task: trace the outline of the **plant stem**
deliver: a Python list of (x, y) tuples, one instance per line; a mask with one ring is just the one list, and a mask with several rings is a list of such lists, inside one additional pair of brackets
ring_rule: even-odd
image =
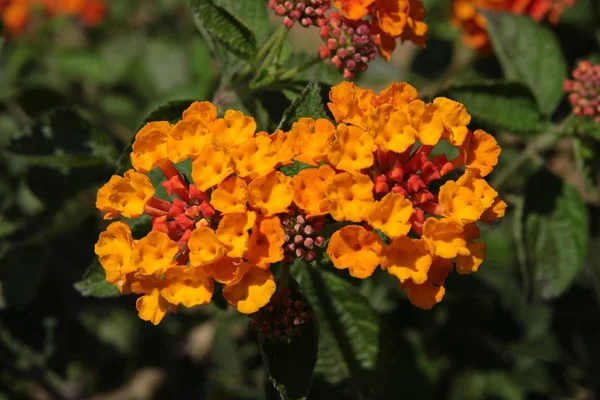
[(294, 77), (298, 74), (304, 71), (321, 62), (323, 58), (316, 56), (305, 63), (286, 72), (278, 76), (278, 81), (283, 81), (288, 80)]

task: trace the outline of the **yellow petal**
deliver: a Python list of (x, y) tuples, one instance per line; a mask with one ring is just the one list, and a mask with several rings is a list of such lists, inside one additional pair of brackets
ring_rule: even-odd
[(214, 289), (214, 281), (205, 275), (201, 269), (182, 266), (177, 266), (167, 272), (165, 279), (167, 282), (164, 287), (160, 292), (163, 297), (171, 304), (176, 305), (182, 304), (186, 307), (190, 307), (208, 304), (211, 300)]
[(221, 182), (211, 195), (210, 204), (217, 210), (224, 214), (237, 213), (242, 213), (246, 211), (246, 204), (248, 200), (248, 189), (244, 180), (236, 176), (231, 176), (224, 181)]
[(248, 213), (230, 214), (223, 215), (220, 221), (216, 232), (218, 240), (226, 246), (227, 250), (226, 256), (237, 258), (242, 257), (248, 248), (249, 234), (248, 232), (254, 224), (256, 218), (256, 214), (252, 212), (246, 212)]
[(252, 230), (247, 252), (244, 257), (258, 266), (262, 268), (268, 268), (273, 263), (283, 260), (284, 256), (283, 246), (285, 242), (285, 233), (283, 229), (279, 218), (276, 216), (265, 218), (258, 218)]
[(177, 243), (170, 239), (166, 233), (155, 231), (151, 231), (147, 236), (138, 241), (131, 254), (131, 262), (134, 269), (142, 272), (147, 275), (161, 274), (167, 271), (173, 264), (174, 259), (179, 250)]
[(335, 267), (339, 269), (349, 269), (350, 275), (357, 278), (363, 279), (372, 275), (375, 269), (380, 263), (380, 256), (382, 248), (381, 238), (374, 232), (368, 231), (363, 227), (356, 225), (350, 225), (344, 227), (333, 234), (328, 244), (327, 253)]
[(152, 324), (156, 325), (161, 322), (166, 313), (168, 305), (168, 302), (162, 297), (158, 288), (154, 288), (153, 290), (137, 299), (136, 303), (136, 307), (138, 311), (139, 318), (146, 321), (150, 321)]
[(217, 185), (234, 172), (234, 164), (227, 151), (219, 149), (212, 145), (207, 145), (202, 150), (192, 164), (192, 178), (194, 182), (201, 191), (206, 191), (212, 187)]
[(120, 215), (129, 218), (137, 218), (143, 214), (147, 202), (154, 196), (155, 190), (150, 178), (143, 174), (129, 169), (124, 175), (124, 177), (113, 175), (107, 184), (106, 184), (99, 189), (97, 194), (96, 207), (101, 211), (105, 213), (104, 219), (112, 219)]
[(411, 279), (414, 283), (419, 284), (424, 283), (427, 279), (427, 274), (432, 261), (427, 245), (423, 239), (414, 239), (404, 236), (393, 240), (390, 245), (384, 246), (382, 254), (382, 268), (386, 270), (391, 274), (397, 277), (401, 282), (405, 282), (407, 279)]
[(247, 140), (253, 137), (256, 130), (256, 123), (252, 117), (246, 116), (240, 111), (232, 110), (227, 110), (223, 119), (218, 119), (211, 124), (210, 129), (212, 135), (213, 143), (217, 148), (230, 150), (233, 148), (238, 146)]
[(459, 255), (467, 256), (471, 253), (468, 248), (464, 230), (460, 223), (452, 219), (444, 218), (439, 220), (430, 216), (423, 225), (423, 237), (426, 241), (434, 254), (440, 257), (448, 259), (452, 259)]
[(331, 145), (329, 153), (327, 157), (330, 163), (338, 169), (349, 172), (358, 172), (373, 165), (374, 160), (373, 153), (376, 149), (372, 135), (366, 131), (360, 128), (343, 124), (339, 124), (336, 133), (335, 140)]
[(167, 143), (171, 127), (171, 123), (164, 121), (147, 123), (136, 135), (132, 148), (131, 159), (132, 164), (136, 170), (143, 173), (149, 172), (160, 163), (168, 158), (167, 149)]
[(361, 222), (365, 216), (374, 199), (372, 193), (374, 185), (369, 176), (362, 174), (352, 174), (345, 172), (336, 175), (328, 180), (325, 189), (329, 203), (330, 213), (335, 220), (339, 221), (343, 221), (347, 220), (355, 222)]
[(292, 178), (292, 183), (294, 187), (294, 203), (305, 212), (307, 217), (309, 218), (326, 214), (329, 212), (329, 201), (325, 192), (326, 182), (335, 175), (335, 171), (328, 165), (323, 165), (318, 168), (309, 168), (302, 170)]
[(223, 289), (223, 296), (230, 304), (238, 309), (242, 313), (247, 314), (251, 314), (257, 311), (269, 302), (271, 297), (276, 292), (276, 286), (274, 278), (272, 274), (269, 270), (255, 267), (249, 270), (244, 276), (241, 281), (233, 285), (226, 285)]
[(196, 158), (200, 153), (204, 147), (212, 143), (212, 136), (210, 130), (204, 123), (194, 117), (186, 120), (180, 121), (172, 128), (167, 142), (169, 159), (174, 163), (180, 162), (188, 158)]
[(412, 225), (409, 221), (413, 212), (413, 207), (411, 201), (407, 199), (402, 195), (397, 193), (388, 193), (378, 202), (372, 204), (369, 209), (367, 215), (367, 220), (372, 227), (381, 231), (391, 238), (396, 238), (407, 235)]
[(218, 239), (214, 231), (207, 227), (201, 227), (194, 230), (188, 242), (188, 247), (190, 251), (189, 258), (192, 266), (197, 267), (215, 262), (225, 255), (225, 248)]
[(278, 171), (273, 171), (267, 175), (255, 179), (248, 185), (249, 193), (249, 203), (252, 208), (259, 209), (266, 216), (274, 215), (278, 213), (286, 212), (293, 199), (294, 193), (294, 189), (291, 182), (292, 178), (285, 175)]
[(106, 273), (106, 281), (118, 287), (120, 291), (127, 291), (127, 274), (134, 271), (130, 261), (130, 255), (134, 244), (130, 228), (126, 223), (120, 222), (113, 222), (108, 226), (106, 230), (99, 235), (99, 239), (95, 246), (95, 253), (99, 256), (99, 261)]

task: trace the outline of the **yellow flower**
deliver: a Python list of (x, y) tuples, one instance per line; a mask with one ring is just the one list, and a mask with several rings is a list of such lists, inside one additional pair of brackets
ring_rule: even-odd
[(374, 185), (369, 176), (362, 174), (352, 174), (346, 172), (335, 175), (326, 182), (325, 192), (329, 201), (330, 213), (335, 220), (342, 221), (346, 221), (361, 222), (374, 200), (373, 195), (373, 189)]
[(247, 177), (251, 179), (265, 175), (274, 170), (279, 160), (276, 147), (274, 146), (269, 137), (259, 136), (247, 140), (235, 148), (230, 151), (230, 155), (235, 162), (236, 167), (235, 171), (238, 176), (243, 177)]
[(372, 227), (380, 230), (390, 238), (398, 238), (407, 235), (410, 230), (411, 226), (409, 221), (413, 212), (413, 206), (410, 200), (406, 199), (403, 195), (395, 193), (388, 193), (379, 201), (371, 204), (367, 213), (367, 220)]
[(339, 269), (349, 269), (350, 275), (357, 278), (363, 279), (372, 275), (375, 269), (380, 263), (380, 256), (382, 249), (381, 239), (375, 232), (369, 231), (362, 227), (357, 225), (350, 225), (344, 227), (337, 231), (332, 235), (328, 245), (327, 252), (334, 266)]
[(254, 179), (248, 186), (249, 194), (249, 205), (255, 209), (260, 209), (264, 216), (269, 216), (284, 212), (286, 212), (293, 199), (294, 193), (294, 189), (291, 182), (293, 178), (285, 176), (282, 172), (274, 171), (265, 176)]
[(178, 163), (186, 159), (190, 158), (194, 159), (198, 156), (205, 146), (212, 144), (212, 135), (209, 129), (204, 123), (197, 119), (190, 119), (179, 121), (172, 129), (168, 138), (167, 145), (169, 159), (174, 163)]
[(165, 286), (160, 291), (161, 296), (171, 304), (176, 305), (180, 304), (186, 307), (191, 307), (210, 303), (214, 289), (214, 281), (205, 275), (202, 269), (183, 266), (175, 266), (167, 271), (165, 278)]
[(403, 82), (400, 83), (394, 82), (381, 92), (377, 98), (373, 100), (374, 105), (379, 106), (383, 104), (391, 104), (395, 110), (406, 112), (408, 108), (408, 104), (414, 100), (416, 100), (418, 96), (417, 90), (410, 84)]
[(384, 104), (373, 111), (370, 119), (369, 128), (374, 136), (374, 142), (381, 150), (402, 153), (415, 144), (417, 136), (417, 131), (409, 124), (407, 116), (404, 112), (395, 110), (391, 104)]
[(288, 134), (281, 130), (279, 130), (274, 133), (270, 135), (266, 134), (271, 141), (272, 145), (276, 150), (279, 165), (287, 165), (292, 164), (292, 160), (295, 154), (293, 152), (290, 143)]
[(335, 132), (335, 126), (329, 121), (325, 119), (300, 118), (300, 120), (292, 125), (292, 129), (287, 133), (287, 145), (290, 149), (296, 161), (315, 166), (319, 165), (326, 157), (331, 140)]
[(437, 107), (437, 111), (441, 118), (446, 130), (445, 138), (453, 145), (458, 146), (462, 145), (467, 135), (468, 130), (467, 125), (471, 122), (471, 117), (467, 112), (465, 108), (462, 104), (444, 97), (439, 97), (433, 100), (433, 104)]
[(183, 120), (195, 120), (199, 121), (206, 126), (208, 126), (217, 119), (217, 108), (211, 103), (207, 101), (200, 102), (196, 101), (191, 104), (182, 114)]
[(246, 204), (248, 200), (248, 188), (244, 180), (236, 176), (231, 176), (224, 181), (221, 182), (211, 195), (210, 204), (217, 210), (224, 214), (238, 213), (242, 213), (246, 211)]
[(409, 279), (416, 284), (423, 284), (427, 279), (427, 273), (432, 262), (432, 258), (427, 245), (423, 239), (413, 239), (406, 236), (396, 238), (388, 245), (383, 248), (381, 263), (383, 268), (403, 282)]
[(477, 130), (473, 133), (468, 135), (462, 150), (465, 164), (469, 170), (479, 174), (479, 176), (484, 177), (492, 172), (494, 166), (497, 165), (501, 150), (494, 137), (482, 130)]
[(228, 110), (225, 113), (224, 118), (218, 119), (211, 124), (210, 129), (212, 134), (213, 144), (220, 149), (230, 149), (238, 146), (247, 140), (253, 137), (255, 133), (257, 125), (253, 118), (245, 115), (240, 111)]
[(467, 247), (467, 242), (463, 228), (459, 222), (449, 219), (436, 219), (430, 216), (423, 225), (423, 236), (430, 248), (433, 254), (443, 258), (452, 259), (459, 255), (469, 255), (470, 253)]
[(362, 169), (370, 167), (374, 161), (373, 153), (376, 149), (373, 138), (369, 133), (360, 128), (343, 124), (339, 124), (336, 133), (335, 140), (331, 145), (329, 153), (327, 157), (330, 163), (338, 169), (349, 172), (358, 172)]
[(279, 218), (275, 216), (266, 218), (264, 217), (258, 218), (252, 230), (247, 252), (244, 257), (251, 262), (262, 268), (268, 268), (273, 263), (283, 260), (284, 256), (283, 246), (285, 242), (285, 233), (283, 229)]
[(130, 283), (127, 277), (128, 273), (135, 272), (130, 261), (130, 255), (134, 245), (130, 227), (126, 224), (122, 222), (113, 222), (107, 228), (107, 230), (101, 233), (95, 247), (95, 253), (99, 256), (99, 261), (106, 273), (106, 281), (116, 286), (122, 292), (128, 292)]
[(223, 288), (223, 296), (230, 304), (238, 309), (242, 313), (247, 314), (251, 314), (256, 312), (270, 301), (271, 297), (275, 292), (276, 286), (274, 278), (272, 274), (269, 270), (256, 267), (251, 267), (241, 280), (237, 284), (227, 285)]
[(256, 214), (253, 212), (245, 212), (247, 213), (229, 214), (223, 215), (219, 222), (216, 234), (219, 241), (226, 247), (227, 251), (226, 256), (234, 258), (241, 258), (247, 250), (249, 238), (249, 234), (248, 232), (252, 227), (256, 219)]
[(228, 285), (233, 285), (239, 282), (252, 266), (253, 265), (238, 258), (224, 257), (214, 263), (203, 266), (202, 269), (205, 273), (216, 281)]
[(329, 95), (330, 102), (328, 106), (335, 119), (339, 123), (345, 123), (367, 129), (367, 121), (373, 107), (372, 102), (376, 97), (374, 91), (362, 89), (350, 82), (345, 81), (331, 88)]
[(100, 188), (97, 194), (96, 207), (101, 211), (105, 213), (104, 219), (112, 219), (120, 215), (129, 218), (137, 218), (143, 214), (147, 202), (154, 196), (155, 190), (149, 177), (133, 170), (128, 170), (124, 175), (124, 177), (113, 175), (107, 184)]
[(441, 138), (444, 131), (444, 125), (440, 117), (437, 112), (437, 107), (433, 104), (429, 103), (427, 104), (420, 100), (415, 100), (410, 103), (408, 107), (408, 111), (412, 125), (417, 132), (419, 140), (424, 144), (433, 146), (437, 144)]
[(483, 179), (477, 178), (468, 171), (456, 181), (448, 181), (440, 188), (439, 197), (439, 203), (445, 210), (443, 215), (454, 219), (463, 224), (476, 221), (481, 217), (482, 213), (492, 205), (499, 194)]
[(318, 168), (310, 168), (302, 170), (292, 178), (292, 182), (294, 189), (294, 195), (293, 202), (306, 213), (307, 218), (323, 215), (329, 212), (329, 201), (325, 192), (326, 182), (335, 175), (335, 171), (328, 165), (323, 165)]
[(426, 281), (421, 284), (417, 284), (408, 280), (403, 285), (407, 290), (409, 301), (415, 306), (425, 310), (429, 310), (443, 299), (445, 292), (444, 284), (445, 280), (452, 268), (452, 261), (441, 258), (434, 258), (428, 272)]
[(217, 185), (234, 172), (234, 163), (227, 151), (216, 147), (212, 145), (207, 145), (202, 150), (192, 164), (192, 178), (194, 182), (201, 191), (205, 191)]
[(217, 236), (213, 230), (207, 227), (200, 227), (193, 231), (187, 245), (190, 251), (189, 258), (192, 266), (197, 267), (209, 264), (217, 261), (225, 255), (225, 248), (222, 243), (218, 240)]
[(174, 263), (175, 257), (179, 251), (177, 243), (170, 239), (166, 233), (155, 231), (151, 231), (147, 236), (138, 241), (131, 253), (131, 263), (134, 269), (140, 271), (146, 275), (161, 274), (167, 271)]
[(150, 321), (152, 324), (156, 325), (162, 321), (168, 309), (168, 302), (160, 293), (160, 289), (155, 287), (150, 289), (148, 293), (138, 298), (136, 302), (136, 307), (138, 311), (139, 318), (146, 321)]
[(149, 172), (161, 163), (168, 159), (167, 148), (167, 143), (171, 127), (170, 123), (164, 121), (147, 123), (136, 135), (135, 140), (132, 146), (131, 161), (134, 168), (138, 171), (144, 173)]

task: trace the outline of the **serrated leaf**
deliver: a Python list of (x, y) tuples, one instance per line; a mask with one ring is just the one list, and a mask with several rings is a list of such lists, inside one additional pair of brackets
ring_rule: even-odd
[(106, 276), (104, 270), (97, 259), (96, 259), (88, 269), (81, 280), (74, 284), (74, 288), (84, 297), (98, 297), (102, 298), (115, 297), (122, 295), (118, 288), (106, 281)]
[(465, 84), (455, 85), (447, 88), (439, 94), (464, 104), (476, 123), (485, 128), (489, 128), (491, 132), (502, 130), (514, 133), (532, 134), (544, 131), (550, 123), (538, 110), (535, 99), (527, 87), (519, 83), (500, 81), (482, 81)]
[[(316, 362), (319, 336), (317, 320), (313, 318), (300, 326), (301, 331), (300, 335), (289, 338), (284, 342), (270, 340), (259, 333), (259, 342), (264, 364), (267, 368), (271, 382), (279, 394), (281, 400), (288, 400), (305, 399), (309, 394), (313, 371)], [(298, 284), (292, 279), (289, 286), (292, 299), (306, 302), (306, 298), (298, 291)]]
[(502, 66), (505, 76), (508, 80), (520, 82), (527, 86), (532, 92), (536, 99), (540, 111), (546, 115), (551, 115), (563, 97), (562, 83), (566, 77), (567, 68), (558, 41), (552, 32), (545, 26), (534, 21), (528, 17), (502, 12), (484, 12), (487, 22), (487, 27), (494, 51)]
[[(396, 333), (391, 333), (371, 306), (369, 300), (362, 295), (358, 289), (344, 279), (326, 270), (324, 264), (315, 268), (302, 264), (296, 264), (293, 268), (293, 273), (300, 283), (318, 318), (320, 334), (319, 341), (318, 358), (314, 373), (331, 385), (336, 386), (340, 398), (345, 398), (341, 392), (352, 398), (410, 398), (421, 396), (427, 398), (427, 385), (424, 377), (417, 367), (414, 353), (406, 341)], [(411, 382), (411, 386), (404, 383)], [(397, 379), (402, 375), (402, 380)]]
[(541, 170), (528, 180), (524, 217), (524, 233), (525, 247), (527, 251), (527, 262), (531, 272), (532, 283), (535, 296), (547, 300), (560, 296), (571, 284), (581, 270), (587, 249), (588, 239), (588, 220), (587, 209), (577, 189), (561, 180), (546, 170)]
[(228, 12), (223, 8), (218, 6), (213, 0), (190, 0), (190, 3), (197, 19), (202, 25), (207, 32), (231, 52), (245, 59), (251, 59), (257, 50), (256, 39), (252, 31), (245, 26), (235, 17)]
[(214, 3), (228, 12), (253, 33), (257, 43), (263, 42), (268, 36), (270, 30), (269, 15), (269, 11), (267, 2), (263, 0), (246, 0), (242, 1), (236, 0), (214, 0)]
[(323, 95), (321, 85), (317, 82), (311, 82), (306, 87), (298, 96), (284, 113), (279, 125), (278, 129), (290, 129), (293, 123), (298, 121), (300, 118), (307, 117), (315, 119), (328, 117), (323, 99)]

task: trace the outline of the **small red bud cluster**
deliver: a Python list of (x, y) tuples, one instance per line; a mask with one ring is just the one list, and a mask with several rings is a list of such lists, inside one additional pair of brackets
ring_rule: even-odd
[(583, 116), (596, 119), (594, 120), (600, 124), (600, 64), (592, 64), (590, 61), (586, 60), (580, 62), (572, 74), (574, 79), (565, 81), (563, 85), (565, 92), (569, 93), (569, 100), (573, 107), (574, 114), (578, 116)]
[(324, 246), (326, 240), (320, 234), (324, 221), (323, 217), (318, 217), (307, 220), (305, 216), (297, 213), (284, 216), (281, 221), (285, 231), (284, 262), (291, 264), (297, 258), (302, 258), (308, 262), (313, 261), (316, 257), (315, 248), (320, 248)]
[(283, 23), (287, 28), (291, 28), (297, 20), (302, 26), (307, 27), (313, 25), (321, 25), (325, 20), (325, 12), (330, 9), (331, 4), (330, 0), (269, 0), (268, 6), (280, 16), (284, 17)]
[(294, 299), (289, 288), (285, 287), (278, 292), (274, 294), (269, 302), (257, 312), (251, 315), (250, 325), (254, 328), (258, 329), (260, 333), (270, 340), (284, 342), (290, 338), (301, 335), (300, 326), (308, 321), (311, 317), (310, 309), (307, 303), (300, 299)]
[(372, 33), (369, 22), (362, 20), (354, 21), (343, 17), (337, 12), (333, 12), (328, 15), (326, 22), (321, 26), (320, 35), (325, 44), (320, 47), (319, 51), (322, 59), (329, 59), (334, 66), (343, 73), (345, 79), (352, 79), (355, 75), (355, 71), (365, 71), (368, 67), (368, 63), (376, 57), (377, 46), (380, 38)]

